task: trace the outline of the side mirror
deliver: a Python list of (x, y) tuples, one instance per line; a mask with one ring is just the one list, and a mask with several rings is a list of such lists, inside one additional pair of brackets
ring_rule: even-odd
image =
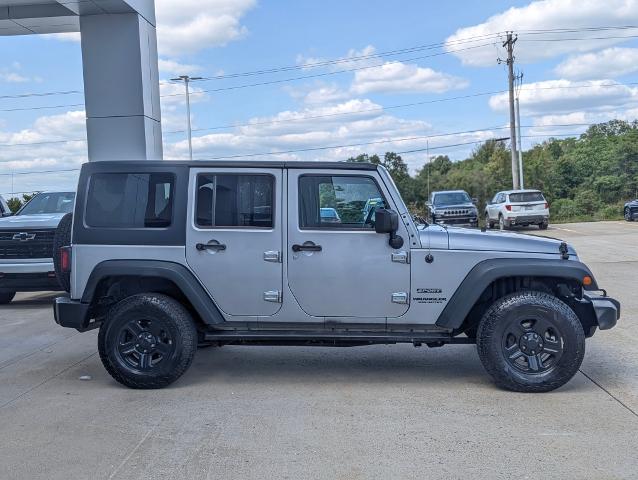
[(383, 234), (389, 234), (389, 245), (394, 249), (398, 249), (402, 247), (404, 242), (401, 236), (397, 235), (396, 233), (399, 227), (399, 217), (397, 213), (391, 210), (383, 208), (377, 208), (375, 212), (375, 232)]

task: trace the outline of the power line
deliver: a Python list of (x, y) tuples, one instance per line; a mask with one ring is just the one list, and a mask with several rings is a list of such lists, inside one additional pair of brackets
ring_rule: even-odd
[(12, 176), (29, 175), (34, 174), (57, 173), (62, 173), (80, 171), (79, 167), (74, 169), (49, 170), (34, 171), (20, 172), (4, 173), (0, 173), (0, 176)]
[[(192, 92), (191, 95), (195, 95), (207, 93), (211, 93), (270, 85), (284, 83), (301, 80), (328, 76), (381, 67), (387, 65), (412, 61), (439, 56), (446, 55), (468, 50), (480, 48), (485, 46), (492, 45), (492, 43), (487, 43), (450, 51), (441, 52), (433, 54), (392, 61), (371, 65), (320, 73), (260, 82), (249, 84), (245, 84), (202, 90), (196, 92)], [(180, 96), (184, 94), (169, 94), (160, 97), (168, 97)]]
[(68, 91), (59, 91), (49, 92), (31, 93), (27, 93), (11, 95), (4, 95), (0, 96), (0, 99), (12, 99), (32, 97), (42, 97), (58, 95), (84, 94), (84, 91), (74, 90)]
[(55, 105), (49, 106), (25, 107), (21, 108), (1, 109), (0, 108), (0, 112), (7, 112), (28, 111), (37, 110), (50, 109), (65, 108), (80, 107), (84, 107), (84, 103), (80, 103), (78, 104)]

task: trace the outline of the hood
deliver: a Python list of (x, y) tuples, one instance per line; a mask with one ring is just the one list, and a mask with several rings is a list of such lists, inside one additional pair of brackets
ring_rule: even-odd
[(0, 229), (9, 229), (13, 230), (18, 229), (55, 229), (58, 225), (65, 213), (55, 213), (51, 214), (20, 215), (0, 218)]
[[(447, 235), (447, 248), (454, 250), (464, 250), (510, 252), (538, 253), (547, 254), (559, 254), (559, 247), (563, 241), (556, 239), (531, 235), (494, 231), (482, 231), (474, 229), (449, 227), (445, 229), (437, 225), (428, 227), (420, 231), (420, 236), (423, 247), (428, 245), (428, 231), (430, 231), (430, 241), (432, 248), (444, 248), (443, 235)], [(576, 255), (576, 251), (568, 245), (570, 255)]]
[(476, 207), (473, 203), (469, 202), (470, 203), (464, 203), (447, 205), (443, 206), (433, 206), (432, 208), (435, 210), (457, 209), (460, 208), (476, 208)]
[(625, 204), (625, 206), (638, 206), (638, 199), (632, 201), (630, 201)]

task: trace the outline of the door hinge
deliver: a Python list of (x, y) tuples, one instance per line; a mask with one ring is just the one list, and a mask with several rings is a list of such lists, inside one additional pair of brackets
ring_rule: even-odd
[(263, 297), (264, 301), (272, 302), (277, 303), (282, 303), (283, 298), (282, 291), (268, 291), (264, 292)]
[(394, 292), (396, 293), (392, 293), (392, 303), (403, 304), (407, 304), (408, 302), (408, 293), (404, 292)]
[(409, 252), (405, 251), (399, 251), (401, 252), (393, 253), (391, 255), (391, 261), (397, 263), (409, 264), (410, 262), (410, 256)]
[(276, 263), (282, 263), (282, 256), (281, 251), (265, 251), (263, 255), (263, 257), (264, 261)]

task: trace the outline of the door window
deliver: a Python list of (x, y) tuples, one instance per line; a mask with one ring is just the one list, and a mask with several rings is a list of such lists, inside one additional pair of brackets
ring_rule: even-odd
[(304, 175), (299, 178), (299, 195), (300, 229), (334, 229), (367, 230), (374, 228), (374, 217), (376, 208), (386, 206), (384, 198), (376, 182), (371, 177), (361, 176), (336, 175), (332, 176), (318, 175)]
[(196, 223), (198, 227), (205, 228), (273, 228), (274, 222), (273, 216), (274, 206), (274, 179), (271, 175), (219, 174), (200, 174), (197, 178)]

